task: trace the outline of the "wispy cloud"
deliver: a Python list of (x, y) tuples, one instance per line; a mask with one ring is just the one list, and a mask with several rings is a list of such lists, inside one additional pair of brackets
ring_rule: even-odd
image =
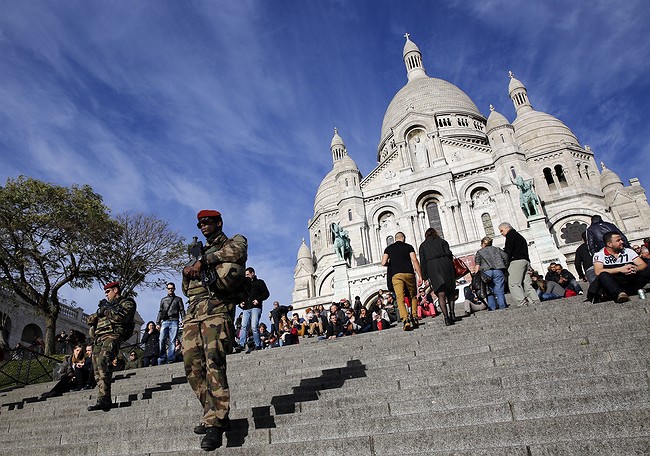
[[(402, 5), (389, 0), (325, 1), (314, 2), (249, 0), (236, 2), (134, 3), (69, 2), (55, 5), (33, 2), (0, 5), (0, 152), (5, 178), (23, 174), (62, 184), (89, 183), (115, 212), (133, 210), (156, 214), (188, 239), (196, 233), (195, 216), (198, 209), (215, 208), (224, 212), (226, 233), (245, 233), (251, 245), (250, 262), (271, 285), (273, 298), (289, 303), (296, 253), (313, 212), (314, 192), (333, 164), (329, 149), (334, 127), (338, 127), (351, 155), (364, 175), (373, 170), (384, 112), (396, 92), (407, 82), (402, 60), (403, 34), (409, 32), (422, 51), (427, 74), (450, 81), (467, 93), (486, 116), (490, 102), (512, 121), (515, 113), (507, 92), (509, 69), (527, 85), (534, 106), (561, 119), (625, 180), (648, 167), (648, 140), (643, 121), (650, 105), (648, 93), (649, 13), (642, 1), (536, 2), (497, 0), (478, 2), (412, 0)], [(158, 297), (147, 295), (145, 309), (157, 306)], [(639, 175), (643, 184), (649, 185), (646, 175)]]

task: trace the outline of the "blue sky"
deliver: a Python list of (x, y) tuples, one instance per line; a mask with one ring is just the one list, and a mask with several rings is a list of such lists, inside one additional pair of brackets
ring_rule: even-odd
[[(450, 81), (468, 94), (486, 117), (491, 103), (512, 122), (515, 111), (507, 93), (509, 69), (526, 85), (533, 108), (557, 116), (624, 181), (636, 176), (647, 189), (650, 163), (647, 117), (650, 107), (650, 12), (642, 1), (387, 1), (238, 0), (214, 2), (128, 1), (0, 2), (0, 158), (2, 183), (21, 174), (62, 185), (91, 184), (114, 213), (130, 210), (154, 214), (188, 239), (197, 234), (195, 215), (199, 209), (212, 208), (223, 212), (226, 234), (242, 233), (250, 240), (249, 262), (267, 282), (272, 294), (264, 313), (272, 300), (290, 303), (296, 255), (302, 239), (307, 237), (316, 189), (333, 164), (329, 147), (335, 126), (364, 176), (374, 168), (383, 113), (396, 92), (407, 82), (402, 57), (405, 31), (420, 48), (428, 75)], [(154, 318), (164, 290), (141, 292), (138, 307), (145, 320)], [(92, 312), (101, 293), (66, 292), (66, 297)]]

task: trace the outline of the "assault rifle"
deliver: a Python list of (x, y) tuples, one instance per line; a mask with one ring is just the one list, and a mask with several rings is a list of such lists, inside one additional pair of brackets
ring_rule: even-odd
[[(204, 248), (202, 241), (198, 241), (198, 237), (194, 236), (193, 241), (188, 247), (188, 253), (190, 257), (190, 261), (185, 266), (192, 266), (194, 265), (203, 258)], [(205, 287), (209, 287), (217, 281), (217, 277), (215, 268), (209, 267), (206, 261), (201, 261), (201, 265), (200, 278), (202, 283)]]

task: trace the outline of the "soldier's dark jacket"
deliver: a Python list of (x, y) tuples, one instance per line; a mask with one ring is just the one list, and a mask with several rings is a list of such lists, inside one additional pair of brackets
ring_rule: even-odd
[(97, 324), (94, 333), (95, 340), (111, 335), (121, 336), (124, 331), (124, 325), (134, 319), (136, 308), (136, 303), (132, 298), (120, 296), (107, 306), (102, 317), (98, 317)]
[[(234, 320), (235, 305), (247, 299), (247, 292), (243, 282), (233, 289), (221, 291), (215, 286), (209, 289), (203, 285), (200, 279), (193, 279), (183, 276), (182, 291), (189, 299), (186, 320), (220, 313), (229, 315)], [(247, 258), (247, 239), (241, 235), (236, 235), (230, 240), (223, 232), (219, 231), (206, 240), (206, 245), (203, 257), (206, 264), (202, 266), (214, 268), (223, 263), (234, 263), (245, 265)]]

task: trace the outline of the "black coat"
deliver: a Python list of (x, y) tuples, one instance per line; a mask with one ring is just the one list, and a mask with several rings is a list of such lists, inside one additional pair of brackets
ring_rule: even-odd
[(159, 331), (155, 329), (150, 335), (148, 331), (144, 332), (141, 342), (144, 346), (144, 357), (155, 356), (159, 356)]
[[(246, 302), (244, 309), (260, 308), (261, 310), (263, 303), (263, 301), (269, 298), (270, 293), (264, 281), (256, 277), (251, 280), (250, 287), (250, 293)], [(257, 305), (252, 304), (254, 300), (257, 300)]]
[(527, 242), (525, 238), (512, 227), (505, 236), (506, 241), (505, 242), (504, 250), (508, 256), (509, 262), (523, 259), (530, 261)]
[(578, 247), (575, 253), (575, 267), (578, 274), (581, 279), (585, 279), (585, 271), (591, 267), (593, 267), (593, 255), (590, 254), (587, 243), (585, 242)]
[(599, 217), (587, 228), (586, 235), (586, 240), (590, 254), (593, 255), (602, 249), (605, 245), (603, 238), (604, 235), (609, 232), (620, 234), (624, 242), (624, 247), (629, 248), (630, 246), (629, 241), (619, 228), (615, 225), (611, 223), (603, 221)]
[(453, 264), (453, 255), (447, 242), (443, 239), (439, 237), (429, 237), (419, 246), (419, 253), (422, 273), (424, 280), (428, 279), (431, 287), (436, 293), (441, 291), (452, 292), (455, 288), (455, 276)]

